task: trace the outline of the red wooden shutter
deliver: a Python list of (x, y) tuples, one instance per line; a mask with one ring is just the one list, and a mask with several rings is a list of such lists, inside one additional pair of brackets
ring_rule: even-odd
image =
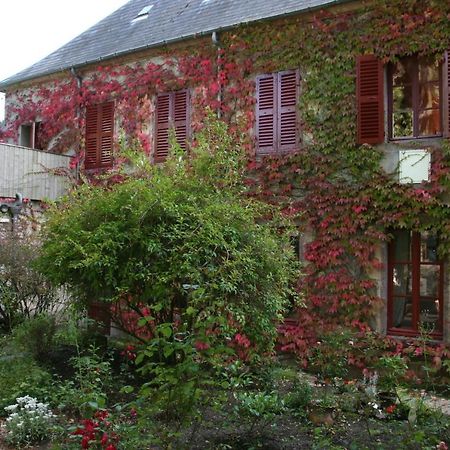
[(257, 77), (256, 84), (257, 91), (256, 120), (256, 140), (257, 138), (256, 149), (257, 153), (271, 153), (275, 151), (277, 147), (277, 119), (276, 115), (277, 97), (277, 78), (276, 74), (270, 74)]
[(114, 126), (114, 102), (108, 102), (103, 104), (87, 106), (86, 113), (86, 133), (85, 156), (85, 168), (87, 169), (111, 167), (112, 163), (112, 157)]
[(446, 50), (444, 57), (443, 70), (443, 76), (442, 103), (443, 112), (442, 110), (443, 130), (443, 136), (450, 139), (450, 65), (449, 56), (450, 50)]
[(99, 105), (88, 105), (86, 111), (86, 127), (85, 150), (85, 168), (88, 169), (96, 167), (97, 163), (98, 133)]
[(384, 82), (383, 75), (383, 66), (381, 61), (372, 55), (358, 56), (357, 63), (357, 103), (358, 107), (357, 130), (357, 140), (358, 144), (377, 144), (384, 142), (384, 93), (383, 86)]
[(298, 71), (288, 71), (278, 73), (278, 110), (277, 125), (278, 150), (283, 151), (294, 150), (298, 148), (298, 136), (297, 104), (299, 81), (299, 75)]
[(188, 128), (188, 91), (184, 90), (185, 91), (178, 91), (174, 93), (174, 103), (173, 124), (175, 131), (177, 142), (183, 150), (187, 150)]
[(169, 149), (169, 142), (168, 135), (169, 137), (170, 113), (172, 100), (173, 96), (169, 93), (158, 95), (156, 109), (156, 130), (155, 157), (155, 161), (162, 161), (167, 157)]
[(112, 156), (113, 146), (114, 124), (114, 102), (109, 102), (101, 105), (101, 111), (100, 120), (101, 120), (100, 137), (99, 167), (111, 167), (113, 160)]
[(155, 157), (155, 161), (163, 161), (167, 158), (169, 151), (169, 131), (173, 126), (177, 142), (184, 151), (187, 147), (187, 140), (189, 136), (189, 95), (187, 90), (161, 94), (157, 96), (156, 115), (156, 134)]

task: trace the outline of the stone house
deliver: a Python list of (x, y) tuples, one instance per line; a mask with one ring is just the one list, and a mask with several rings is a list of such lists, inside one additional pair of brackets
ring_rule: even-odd
[(415, 337), (424, 330), (438, 340), (450, 341), (449, 269), (447, 259), (450, 237), (448, 198), (448, 138), (450, 134), (450, 71), (447, 48), (450, 44), (450, 5), (436, 1), (282, 0), (274, 3), (263, 0), (133, 0), (40, 62), (0, 83), (0, 89), (6, 92), (7, 121), (0, 134), (0, 141), (73, 155), (73, 163), (90, 175), (111, 170), (118, 164), (119, 136), (129, 145), (138, 145), (154, 163), (163, 162), (169, 151), (169, 135), (172, 128), (181, 147), (188, 151), (193, 133), (201, 127), (208, 107), (227, 123), (231, 134), (246, 136), (245, 145), (254, 194), (278, 204), (288, 214), (297, 216), (300, 236), (294, 240), (299, 257), (307, 262), (301, 285), (308, 305), (296, 318), (299, 324), (324, 324), (329, 320), (362, 328), (368, 323), (378, 331), (397, 336)]

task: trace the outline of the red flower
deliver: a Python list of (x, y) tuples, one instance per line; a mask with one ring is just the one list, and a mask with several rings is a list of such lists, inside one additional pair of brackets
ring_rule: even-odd
[(81, 445), (82, 449), (88, 449), (89, 447), (89, 440), (90, 442), (89, 436), (85, 436), (82, 438)]
[(104, 449), (106, 450), (117, 450), (116, 446), (112, 444), (109, 444), (111, 445), (107, 445), (109, 446)]
[(393, 404), (389, 406), (386, 409), (386, 413), (391, 414), (395, 411), (396, 407), (396, 404)]
[(206, 350), (210, 347), (209, 344), (206, 343), (201, 341), (196, 341), (194, 345), (197, 351), (201, 351)]
[(100, 442), (102, 446), (106, 446), (108, 443), (108, 439), (109, 441), (107, 433), (104, 433), (102, 437)]

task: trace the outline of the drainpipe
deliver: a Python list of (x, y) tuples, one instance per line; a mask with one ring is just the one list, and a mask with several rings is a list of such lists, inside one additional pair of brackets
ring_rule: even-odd
[(221, 55), (220, 54), (221, 47), (220, 44), (219, 34), (215, 31), (214, 31), (211, 36), (213, 45), (216, 47), (217, 51), (216, 65), (217, 67), (217, 79), (219, 86), (219, 90), (217, 96), (217, 100), (219, 104), (218, 108), (217, 109), (217, 116), (220, 120), (221, 116), (221, 107), (223, 100), (223, 93), (222, 86), (220, 82), (219, 75), (221, 71), (222, 67), (222, 65), (220, 62)]

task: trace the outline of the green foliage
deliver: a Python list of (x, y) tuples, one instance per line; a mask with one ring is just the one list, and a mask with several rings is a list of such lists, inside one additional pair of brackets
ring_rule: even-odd
[(297, 268), (287, 240), (275, 234), (269, 224), (256, 221), (271, 212), (268, 207), (238, 195), (244, 188), (239, 179), (240, 149), (232, 146), (225, 125), (210, 120), (208, 126), (198, 137), (199, 145), (189, 157), (176, 155), (163, 166), (153, 167), (109, 188), (89, 185), (82, 186), (71, 194), (49, 214), (44, 233), (43, 253), (39, 260), (39, 267), (53, 282), (68, 285), (84, 300), (95, 298), (110, 302), (125, 301), (133, 310), (142, 305), (153, 307), (154, 321), (171, 323), (175, 318), (176, 309), (190, 307), (193, 312), (191, 325), (210, 317), (228, 317), (234, 322), (231, 328), (244, 330), (252, 342), (263, 350), (271, 347), (275, 333), (276, 320), (280, 318), (290, 294), (289, 284), (297, 276)]
[(5, 355), (0, 357), (0, 415), (4, 414), (4, 407), (15, 403), (15, 398), (29, 395), (44, 399), (48, 397), (52, 380), (51, 374), (41, 368), (28, 356), (15, 356)]
[(39, 253), (40, 246), (35, 234), (31, 236), (19, 228), (15, 231), (1, 236), (0, 256), (0, 331), (9, 332), (19, 323), (36, 315), (45, 314), (54, 310), (58, 304), (59, 300), (55, 289), (44, 277), (33, 268), (33, 263)]
[(8, 406), (4, 409), (9, 413), (6, 419), (6, 441), (17, 448), (26, 447), (32, 444), (36, 444), (49, 438), (52, 432), (55, 416), (49, 408), (47, 404), (40, 402), (36, 399), (29, 396), (16, 398), (16, 403)]
[(248, 433), (251, 434), (257, 426), (259, 434), (265, 427), (269, 425), (276, 415), (280, 414), (284, 411), (285, 407), (283, 399), (281, 399), (277, 392), (257, 392), (248, 391), (246, 392), (238, 392), (235, 396), (237, 402), (234, 408), (237, 420), (241, 421), (247, 421), (249, 426)]
[(91, 347), (85, 354), (81, 354), (71, 358), (70, 363), (76, 371), (73, 379), (66, 380), (60, 383), (56, 383), (52, 395), (52, 403), (56, 404), (60, 410), (71, 412), (83, 417), (92, 415), (94, 412), (107, 406), (108, 397), (112, 384), (112, 374), (110, 361), (100, 356), (97, 348)]
[(54, 316), (46, 315), (39, 315), (26, 320), (13, 329), (13, 338), (17, 349), (24, 351), (32, 358), (41, 362), (47, 359), (49, 352), (54, 348), (57, 329), (56, 319)]
[(403, 357), (399, 355), (394, 355), (392, 356), (382, 356), (379, 361), (376, 367), (380, 369), (380, 375), (379, 384), (381, 389), (390, 392), (396, 393), (396, 389), (402, 384), (403, 384), (403, 380), (408, 367)]

